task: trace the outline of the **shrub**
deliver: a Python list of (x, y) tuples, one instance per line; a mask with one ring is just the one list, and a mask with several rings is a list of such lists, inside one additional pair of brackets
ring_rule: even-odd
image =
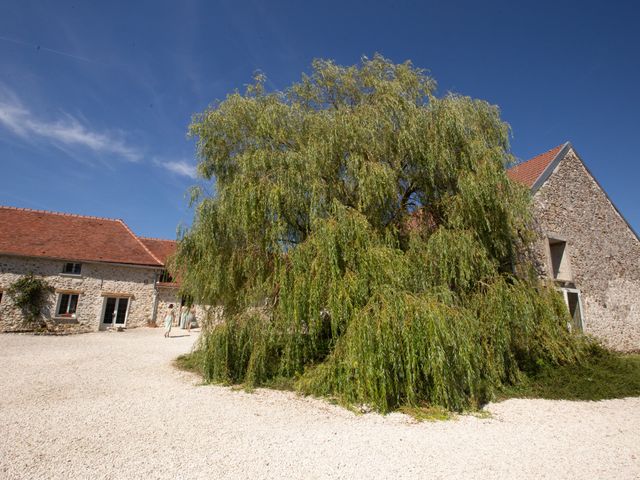
[(20, 309), (23, 313), (27, 322), (33, 323), (38, 321), (48, 293), (53, 292), (53, 287), (47, 283), (44, 279), (36, 277), (31, 272), (27, 275), (21, 277), (8, 287), (7, 292), (16, 308)]

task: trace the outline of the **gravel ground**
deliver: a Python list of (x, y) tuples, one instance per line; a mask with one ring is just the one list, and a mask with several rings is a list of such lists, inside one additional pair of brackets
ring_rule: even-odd
[(640, 398), (593, 402), (515, 400), (489, 405), (490, 419), (463, 416), (454, 421), (417, 423), (403, 414), (357, 416), (339, 407), (290, 393), (262, 390), (249, 394), (221, 387), (198, 385), (195, 376), (173, 369), (171, 359), (190, 350), (196, 335), (164, 339), (162, 330), (145, 328), (119, 333), (96, 333), (77, 336), (55, 337), (0, 334), (0, 431), (0, 478), (143, 478), (147, 479), (236, 478), (528, 478), (640, 478)]

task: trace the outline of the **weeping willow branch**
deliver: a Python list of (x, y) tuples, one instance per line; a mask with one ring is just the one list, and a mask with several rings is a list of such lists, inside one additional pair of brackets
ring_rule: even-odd
[(263, 385), (285, 376), (303, 392), (336, 397), (346, 403), (367, 403), (384, 412), (400, 406), (431, 402), (454, 410), (476, 406), (490, 398), (496, 388), (542, 366), (580, 361), (587, 344), (583, 338), (566, 330), (568, 314), (558, 294), (529, 274), (515, 276), (513, 272), (530, 272), (525, 253), (529, 247), (531, 217), (529, 192), (509, 182), (504, 167), (513, 161), (509, 148), (509, 126), (501, 120), (498, 108), (483, 101), (452, 94), (436, 97), (434, 80), (411, 63), (395, 64), (377, 55), (347, 68), (326, 60), (314, 61), (311, 72), (283, 92), (266, 92), (262, 75), (243, 94), (236, 92), (195, 117), (189, 131), (197, 140), (200, 176), (215, 183), (214, 194), (199, 196), (193, 226), (184, 232), (171, 268), (180, 274), (184, 291), (196, 301), (224, 306), (225, 322), (211, 330), (203, 343), (207, 381)]

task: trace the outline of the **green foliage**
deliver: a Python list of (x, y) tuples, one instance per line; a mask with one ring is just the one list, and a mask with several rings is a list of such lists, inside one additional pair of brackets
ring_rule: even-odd
[(21, 309), (25, 316), (27, 321), (34, 322), (38, 320), (40, 314), (48, 293), (53, 292), (53, 287), (48, 284), (44, 279), (36, 277), (31, 273), (21, 277), (8, 287), (7, 293), (11, 297), (15, 307)]
[(545, 366), (576, 363), (583, 359), (586, 341), (566, 331), (568, 315), (557, 292), (530, 276), (516, 278), (514, 271), (529, 272), (531, 265), (516, 263), (531, 241), (529, 192), (509, 181), (504, 168), (512, 162), (508, 141), (509, 128), (500, 118), (497, 106), (454, 94), (436, 97), (434, 80), (409, 63), (397, 65), (377, 55), (349, 68), (325, 60), (314, 61), (312, 73), (283, 92), (266, 92), (262, 75), (242, 94), (235, 92), (194, 118), (190, 133), (198, 139), (199, 176), (215, 183), (215, 195), (203, 197), (202, 190), (191, 191), (198, 210), (191, 228), (183, 232), (172, 267), (181, 276), (184, 292), (200, 303), (223, 305), (225, 322), (208, 332), (202, 344), (205, 377), (207, 381), (246, 385), (293, 384), (302, 392), (332, 397), (346, 404), (366, 404), (384, 412), (402, 406), (422, 406), (424, 402), (456, 410), (475, 407), (492, 396), (497, 389)]
[(174, 363), (176, 367), (182, 370), (188, 371), (203, 376), (204, 374), (204, 351), (201, 349), (194, 351), (190, 353), (181, 355), (176, 358)]
[(640, 395), (640, 355), (620, 355), (601, 350), (591, 353), (587, 361), (577, 364), (569, 364), (554, 368), (546, 367), (531, 375), (516, 385), (510, 385), (504, 388), (498, 395), (501, 399), (516, 397), (595, 401), (614, 398), (635, 397)]
[(450, 411), (438, 406), (427, 405), (415, 406), (406, 405), (399, 408), (399, 411), (413, 417), (416, 421), (421, 422), (426, 421), (430, 422), (450, 420), (453, 416)]

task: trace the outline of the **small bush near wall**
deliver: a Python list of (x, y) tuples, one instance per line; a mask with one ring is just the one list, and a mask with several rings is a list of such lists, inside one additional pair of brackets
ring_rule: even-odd
[(10, 286), (7, 291), (13, 302), (16, 308), (20, 309), (24, 316), (25, 323), (31, 326), (38, 322), (46, 326), (41, 316), (41, 311), (45, 303), (47, 294), (55, 290), (44, 279), (36, 277), (31, 273), (20, 278), (12, 284)]

